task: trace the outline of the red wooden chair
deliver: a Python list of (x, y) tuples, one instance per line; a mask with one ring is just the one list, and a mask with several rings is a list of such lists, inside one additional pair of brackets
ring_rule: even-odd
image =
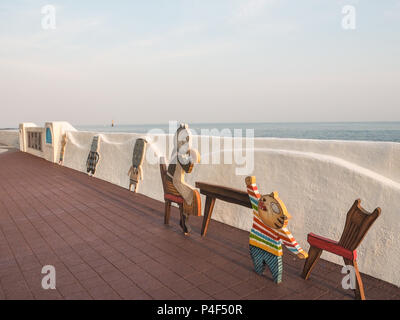
[(324, 250), (343, 257), (345, 264), (353, 266), (356, 274), (356, 286), (355, 293), (356, 299), (365, 300), (365, 297), (363, 285), (356, 261), (357, 255), (356, 249), (359, 245), (372, 225), (379, 216), (381, 212), (381, 208), (377, 208), (371, 213), (369, 213), (360, 206), (361, 200), (357, 199), (347, 214), (345, 225), (341, 238), (338, 242), (310, 233), (309, 232), (307, 241), (310, 243), (310, 247), (307, 260), (305, 262), (302, 276), (304, 279), (308, 279), (313, 268)]
[(181, 218), (182, 220), (183, 212), (183, 207), (184, 199), (180, 195), (174, 186), (167, 178), (167, 170), (165, 158), (161, 157), (160, 160), (160, 170), (163, 187), (164, 192), (165, 210), (164, 220), (164, 224), (169, 224), (170, 214), (171, 208), (171, 204), (174, 203), (178, 204), (179, 209)]

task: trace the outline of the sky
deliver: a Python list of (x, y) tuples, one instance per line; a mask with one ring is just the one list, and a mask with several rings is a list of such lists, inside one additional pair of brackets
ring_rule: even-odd
[[(118, 124), (140, 124), (165, 123), (173, 119), (190, 123), (219, 122), (311, 122), (340, 121), (400, 121), (400, 0), (147, 0), (114, 1), (102, 0), (69, 1), (0, 0), (0, 127), (17, 127), (20, 122), (68, 121), (75, 125), (93, 125), (110, 124), (112, 119)], [(343, 8), (346, 4), (355, 7), (355, 29), (346, 30), (342, 28)], [(56, 29), (44, 29), (41, 24), (46, 15), (41, 12), (44, 5), (51, 5), (55, 7)]]

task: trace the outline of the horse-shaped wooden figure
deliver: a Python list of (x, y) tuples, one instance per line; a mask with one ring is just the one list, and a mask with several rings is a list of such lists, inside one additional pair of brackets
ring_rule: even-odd
[[(185, 182), (185, 174), (191, 173), (195, 164), (200, 162), (200, 155), (198, 151), (192, 148), (192, 137), (187, 124), (181, 124), (179, 128), (178, 128), (174, 137), (174, 148), (171, 156), (171, 160), (167, 170), (167, 175), (166, 180), (168, 186), (172, 183), (172, 185), (184, 200), (183, 207), (183, 212), (180, 221), (180, 225), (185, 235), (190, 234), (190, 227), (188, 224), (189, 215), (201, 216), (201, 205), (200, 194), (196, 189)], [(174, 193), (175, 189), (170, 191)]]

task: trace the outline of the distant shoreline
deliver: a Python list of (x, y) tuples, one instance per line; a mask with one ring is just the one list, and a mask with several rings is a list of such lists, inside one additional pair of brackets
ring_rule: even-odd
[[(254, 130), (254, 138), (273, 138), (327, 140), (362, 141), (370, 141), (393, 142), (400, 143), (400, 122), (396, 121), (390, 122), (317, 122), (259, 123), (189, 123), (190, 128), (197, 134), (202, 134), (214, 136), (224, 136), (224, 130), (230, 130), (232, 136), (235, 130), (239, 130), (244, 136), (247, 129)], [(104, 133), (132, 133), (145, 134), (155, 129), (157, 129), (169, 134), (169, 124), (119, 124), (117, 122), (113, 128), (111, 124), (105, 125), (75, 125), (74, 127), (81, 131), (88, 131)], [(19, 128), (0, 128), (3, 131), (17, 131)]]
[[(302, 122), (293, 122), (289, 123), (189, 123), (190, 128), (200, 135), (202, 130), (206, 130), (204, 135), (220, 136), (224, 135), (222, 130), (227, 129), (233, 133), (235, 129), (239, 129), (244, 135), (247, 129), (253, 129), (255, 138), (278, 138), (301, 139), (334, 140), (400, 142), (400, 122), (312, 122), (308, 123)], [(167, 133), (169, 132), (169, 128), (168, 124), (156, 124), (146, 125), (142, 124), (126, 125), (119, 125), (118, 123), (113, 127), (110, 125), (89, 125), (85, 126), (79, 125), (75, 126), (78, 130), (87, 131), (92, 131), (108, 133), (147, 133), (151, 130), (156, 128)]]

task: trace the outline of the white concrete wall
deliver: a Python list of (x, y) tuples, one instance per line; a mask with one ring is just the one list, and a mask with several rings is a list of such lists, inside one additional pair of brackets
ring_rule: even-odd
[[(20, 151), (26, 152), (45, 159), (49, 161), (54, 163), (58, 163), (60, 154), (62, 137), (64, 133), (68, 131), (73, 132), (77, 130), (67, 122), (57, 121), (52, 122), (46, 122), (44, 127), (40, 127), (33, 123), (21, 123), (19, 126), (19, 145)], [(37, 132), (41, 133), (41, 150), (37, 150), (29, 147), (28, 144), (28, 136), (29, 132)], [(46, 131), (49, 127), (51, 134), (51, 143), (47, 143), (46, 138)]]
[[(48, 155), (47, 151), (48, 151), (45, 147), (45, 129), (42, 127), (26, 127), (22, 132), (24, 133), (21, 133), (25, 136), (24, 141), (25, 148), (24, 152), (26, 152), (41, 158), (48, 159)], [(29, 147), (28, 144), (28, 133), (30, 132), (34, 132), (41, 133), (41, 150), (34, 149)]]
[[(398, 204), (400, 197), (400, 144), (396, 143), (335, 141), (256, 138), (254, 169), (251, 174), (256, 176), (260, 193), (269, 193), (276, 189), (293, 217), (289, 224), (289, 228), (302, 247), (309, 249), (305, 238), (310, 231), (338, 241), (342, 232), (347, 212), (356, 198), (361, 198), (363, 207), (371, 213), (378, 205), (382, 210), (382, 214), (368, 233), (358, 250), (360, 271), (400, 286), (400, 222), (400, 208)], [(127, 188), (129, 181), (127, 173), (131, 164), (134, 139), (145, 136), (136, 134), (101, 134), (100, 159), (95, 176)], [(236, 175), (236, 164), (204, 164), (197, 165), (191, 174), (187, 176), (187, 181), (193, 185), (196, 180), (219, 184), (245, 190), (244, 176)], [(164, 136), (147, 136), (148, 140), (152, 140), (148, 147), (147, 157), (144, 166), (144, 180), (140, 186), (139, 192), (162, 201), (162, 187), (158, 164), (150, 164), (151, 155), (155, 153), (159, 156), (171, 151), (163, 152), (162, 143)], [(68, 132), (68, 140), (65, 153), (65, 166), (86, 172), (86, 161), (94, 133), (86, 132)], [(252, 221), (251, 210), (217, 200), (212, 218), (244, 230), (250, 230)], [(206, 145), (211, 151), (211, 139), (205, 137), (206, 144), (198, 146), (203, 159), (207, 159)], [(343, 264), (339, 258), (325, 252), (322, 257), (337, 263)], [(226, 149), (232, 142), (228, 139)], [(201, 202), (204, 208), (204, 197)]]
[(359, 165), (363, 167), (395, 181), (400, 182), (400, 167), (399, 163), (400, 157), (400, 143), (382, 142), (358, 141), (339, 141), (287, 139), (267, 138), (255, 138), (255, 147), (288, 150), (310, 152), (325, 155), (333, 156)]
[(5, 145), (17, 148), (19, 147), (19, 134), (18, 130), (0, 130), (0, 145)]

